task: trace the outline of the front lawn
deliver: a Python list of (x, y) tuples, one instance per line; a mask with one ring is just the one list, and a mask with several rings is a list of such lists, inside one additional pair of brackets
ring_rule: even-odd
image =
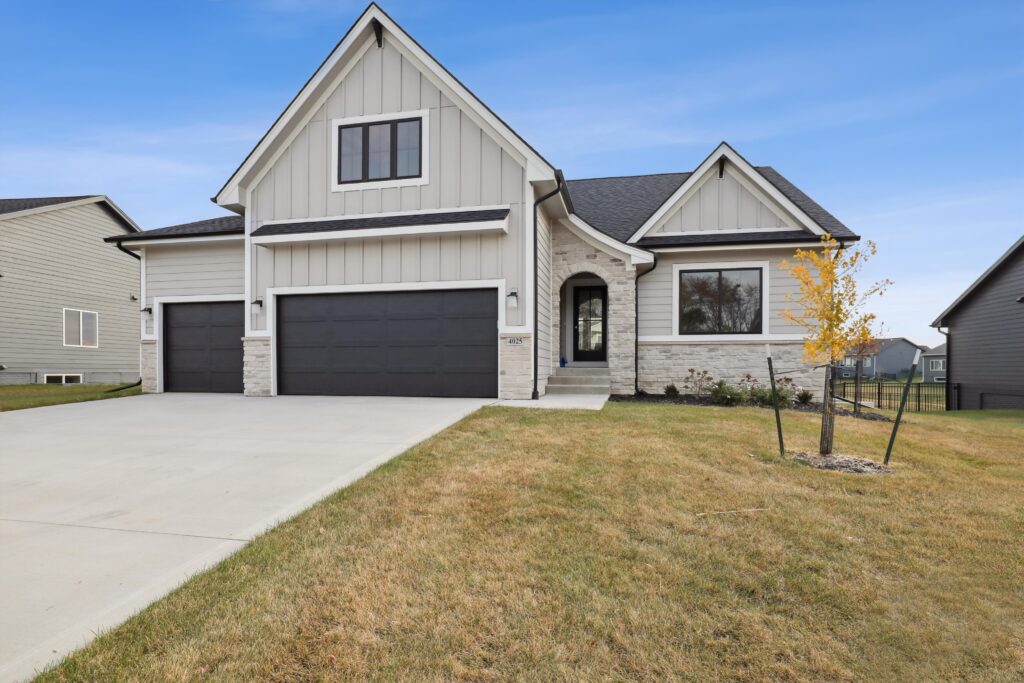
[[(638, 680), (1021, 680), (1024, 666), (1024, 412), (976, 419), (958, 415), (909, 415), (889, 475), (849, 475), (819, 471), (776, 456), (771, 411), (611, 402), (601, 413), (486, 408), (256, 541), (43, 675), (41, 680)], [(881, 458), (891, 424), (838, 418), (837, 452)], [(817, 441), (817, 416), (793, 411), (784, 414), (789, 448), (812, 450)]]
[(137, 387), (107, 394), (107, 390), (113, 389), (120, 385), (92, 385), (76, 384), (70, 385), (48, 384), (26, 384), (24, 385), (0, 385), (0, 412), (12, 410), (119, 397), (139, 394), (141, 390)]

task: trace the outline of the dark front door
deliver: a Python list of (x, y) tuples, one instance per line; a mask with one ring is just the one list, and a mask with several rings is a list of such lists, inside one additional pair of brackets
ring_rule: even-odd
[(498, 297), (495, 289), (298, 295), (279, 297), (277, 304), (278, 393), (283, 394), (456, 397), (497, 397), (498, 388)]
[(573, 336), (574, 342), (573, 361), (606, 361), (607, 293), (607, 286), (579, 286), (574, 288), (573, 305)]
[(235, 393), (241, 393), (243, 389), (243, 361), (242, 338), (244, 334), (245, 305), (241, 301), (167, 304), (163, 308), (164, 391)]

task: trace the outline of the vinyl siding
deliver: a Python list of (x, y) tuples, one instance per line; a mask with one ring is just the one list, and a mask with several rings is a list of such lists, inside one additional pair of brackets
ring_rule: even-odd
[(552, 292), (551, 243), (550, 222), (542, 209), (538, 213), (537, 271), (538, 283), (538, 327), (537, 331), (538, 349), (537, 361), (539, 365), (538, 380), (539, 390), (542, 394), (546, 389), (547, 380), (552, 368), (556, 366), (552, 348), (553, 332)]
[[(769, 250), (745, 250), (684, 253), (659, 253), (656, 269), (639, 279), (639, 327), (641, 336), (661, 336), (675, 334), (672, 328), (673, 268), (674, 264), (697, 265), (703, 263), (765, 261), (769, 262), (768, 276), (769, 334), (802, 334), (804, 329), (782, 317), (782, 312), (788, 308), (797, 310), (796, 298), (800, 295), (798, 283), (789, 273), (781, 268), (781, 263), (788, 258), (792, 258), (793, 250), (789, 249)], [(787, 301), (787, 294), (793, 297), (792, 301)]]
[[(454, 102), (454, 94), (443, 91), (412, 57), (385, 37), (384, 48), (369, 47), (253, 188), (251, 229), (255, 230), (266, 221), (273, 220), (510, 204), (509, 234), (428, 236), (252, 248), (254, 296), (262, 295), (268, 287), (386, 283), (505, 278), (507, 286), (523, 292), (528, 271), (524, 258), (527, 223), (525, 164)], [(423, 185), (333, 192), (331, 188), (331, 120), (372, 114), (412, 112), (429, 109), (429, 128), (423, 135), (429, 142), (429, 182)], [(509, 313), (509, 325), (522, 324), (525, 306)], [(265, 315), (254, 318), (256, 329), (265, 327)]]
[(948, 362), (948, 381), (960, 384), (959, 405), (964, 409), (1011, 407), (1024, 408), (1024, 304), (1015, 300), (1024, 295), (1024, 249), (1021, 249), (989, 277), (948, 319), (950, 335), (947, 346)]
[[(146, 296), (146, 306), (153, 306), (153, 298), (164, 297), (235, 294), (244, 295), (244, 249), (242, 241), (237, 241), (184, 245), (147, 246), (145, 250)], [(146, 333), (152, 333), (152, 318), (146, 320)]]
[[(139, 294), (139, 262), (102, 240), (124, 230), (99, 204), (88, 204), (0, 221), (0, 362), (8, 367), (0, 373), (0, 383), (40, 382), (44, 373), (82, 373), (84, 382), (112, 382), (133, 381), (139, 377), (138, 301), (132, 301), (130, 296)], [(99, 348), (63, 347), (63, 307), (97, 312), (99, 317)]]
[(795, 219), (773, 201), (765, 196), (749, 181), (727, 166), (722, 179), (717, 178), (717, 166), (678, 201), (676, 207), (655, 225), (649, 235), (699, 231), (728, 231), (791, 227), (798, 225)]

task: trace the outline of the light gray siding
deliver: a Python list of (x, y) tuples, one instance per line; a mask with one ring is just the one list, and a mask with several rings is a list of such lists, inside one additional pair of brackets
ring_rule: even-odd
[[(538, 386), (540, 393), (544, 394), (550, 369), (556, 366), (552, 341), (553, 337), (552, 284), (550, 222), (542, 209), (538, 213), (537, 272), (538, 284), (537, 301), (538, 326), (537, 333), (538, 347), (537, 362), (539, 367), (538, 378)], [(525, 300), (521, 293), (521, 305)]]
[[(497, 143), (497, 137), (485, 130), (421, 69), (415, 59), (385, 37), (384, 48), (369, 47), (254, 187), (251, 205), (251, 230), (270, 220), (509, 204), (511, 208), (508, 234), (428, 236), (252, 248), (254, 296), (262, 295), (268, 287), (381, 283), (505, 278), (507, 286), (524, 292), (526, 231), (529, 219), (525, 199), (525, 162)], [(386, 113), (412, 112), (429, 109), (429, 182), (423, 185), (333, 192), (331, 186), (331, 119)], [(508, 324), (522, 324), (523, 306), (509, 313)], [(253, 321), (257, 329), (266, 325), (263, 314)]]
[[(641, 336), (659, 336), (672, 335), (677, 332), (672, 330), (673, 270), (674, 264), (695, 265), (706, 263), (768, 261), (769, 334), (802, 334), (804, 329), (782, 317), (782, 312), (788, 308), (794, 310), (798, 308), (799, 287), (797, 282), (780, 264), (793, 256), (793, 249), (769, 250), (739, 250), (680, 253), (659, 253), (656, 270), (639, 279), (639, 327)], [(791, 295), (793, 300), (787, 300), (787, 295)]]
[[(139, 302), (130, 299), (139, 293), (139, 262), (102, 240), (124, 231), (105, 209), (95, 203), (43, 212), (0, 222), (0, 361), (8, 368), (0, 372), (0, 383), (40, 382), (47, 373), (83, 374), (83, 382), (112, 383), (137, 380), (139, 373)], [(63, 346), (63, 307), (98, 313), (99, 345), (96, 349)]]
[(716, 167), (702, 181), (689, 190), (654, 228), (649, 235), (671, 233), (701, 231), (724, 231), (792, 227), (799, 224), (784, 209), (766, 197), (749, 181), (741, 177), (727, 166), (722, 178), (718, 178)]
[[(155, 245), (145, 247), (145, 265), (146, 281), (145, 286), (146, 306), (152, 306), (154, 298), (211, 295), (244, 294), (244, 242), (240, 239), (231, 241), (202, 243), (183, 245)], [(152, 316), (146, 319), (146, 333), (152, 333)]]

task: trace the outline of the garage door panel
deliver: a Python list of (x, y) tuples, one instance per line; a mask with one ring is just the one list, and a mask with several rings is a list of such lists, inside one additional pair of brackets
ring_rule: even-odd
[(164, 306), (163, 343), (164, 391), (242, 393), (242, 339), (244, 332), (244, 305), (239, 302), (202, 302), (194, 303), (168, 304)]
[(282, 297), (278, 300), (278, 393), (304, 394), (492, 397), (497, 395), (497, 290), (465, 290), (302, 295)]

